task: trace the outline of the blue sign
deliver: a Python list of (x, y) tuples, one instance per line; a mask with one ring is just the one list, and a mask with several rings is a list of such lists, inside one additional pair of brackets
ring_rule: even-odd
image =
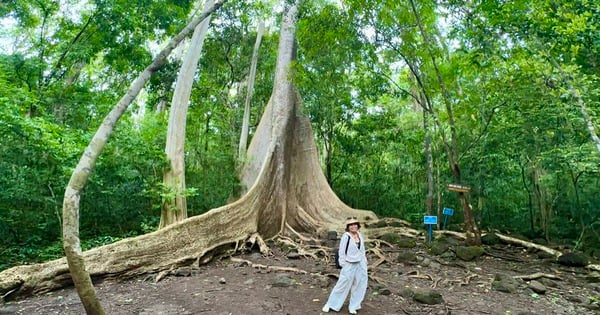
[(437, 223), (437, 216), (424, 216), (424, 224), (429, 225), (436, 225)]
[(454, 209), (450, 208), (444, 208), (443, 210), (443, 214), (446, 215), (452, 216), (454, 212)]

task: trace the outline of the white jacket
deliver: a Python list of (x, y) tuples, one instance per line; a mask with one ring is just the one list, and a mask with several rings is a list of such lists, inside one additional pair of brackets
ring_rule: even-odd
[[(358, 234), (360, 241), (357, 245), (352, 238), (349, 232), (345, 232), (342, 236), (340, 240), (340, 244), (338, 249), (339, 259), (340, 264), (342, 267), (347, 263), (353, 263), (360, 262), (367, 269), (366, 249), (365, 248), (363, 235), (359, 231)], [(346, 249), (347, 244), (348, 246), (347, 252)]]

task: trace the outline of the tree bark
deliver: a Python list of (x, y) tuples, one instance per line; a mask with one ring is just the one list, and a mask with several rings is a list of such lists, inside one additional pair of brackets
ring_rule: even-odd
[(247, 143), (249, 131), (250, 111), (250, 107), (254, 86), (258, 57), (258, 53), (262, 38), (264, 30), (264, 21), (261, 20), (258, 25), (257, 31), (257, 35), (254, 47), (253, 52), (247, 86), (247, 94), (246, 94), (244, 110), (240, 140), (238, 150), (238, 160), (241, 164), (244, 161), (246, 153)]
[(169, 169), (165, 170), (163, 178), (163, 183), (167, 190), (165, 194), (169, 197), (163, 197), (159, 229), (187, 218), (185, 170), (185, 146), (187, 111), (190, 97), (198, 62), (202, 51), (204, 39), (210, 23), (210, 10), (215, 0), (206, 0), (202, 14), (208, 14), (207, 18), (195, 27), (191, 42), (180, 69), (177, 80), (170, 110), (165, 152), (170, 165)]
[[(280, 42), (273, 94), (249, 148), (261, 148), (257, 144), (267, 143), (267, 150), (248, 150), (251, 155), (249, 161), (260, 160), (259, 172), (250, 177), (251, 187), (248, 192), (235, 202), (169, 226), (149, 234), (127, 239), (80, 253), (77, 224), (79, 192), (83, 186), (92, 165), (80, 162), (79, 171), (74, 173), (72, 180), (77, 189), (68, 188), (69, 198), (65, 197), (65, 215), (71, 222), (65, 235), (69, 240), (70, 255), (85, 263), (87, 273), (95, 278), (114, 278), (125, 279), (149, 273), (171, 270), (180, 266), (205, 263), (216, 251), (237, 249), (238, 245), (258, 233), (264, 238), (271, 238), (279, 234), (313, 233), (325, 236), (327, 231), (343, 229), (342, 222), (349, 216), (358, 217), (362, 222), (378, 219), (372, 211), (352, 209), (340, 201), (328, 185), (319, 164), (310, 121), (302, 113), (300, 99), (290, 75), (291, 65), (295, 55), (295, 27), (297, 4), (286, 2), (281, 30)], [(0, 295), (11, 297), (34, 293), (41, 293), (61, 288), (71, 283), (68, 267), (75, 266), (64, 259), (60, 259), (41, 264), (13, 267), (0, 273)], [(91, 157), (94, 162), (101, 149), (92, 142), (93, 151), (84, 153), (84, 161)], [(104, 121), (111, 127), (119, 116)]]

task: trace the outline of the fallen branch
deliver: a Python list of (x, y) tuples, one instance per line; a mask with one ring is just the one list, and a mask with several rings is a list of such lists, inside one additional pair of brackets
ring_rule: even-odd
[(536, 273), (528, 275), (523, 275), (513, 276), (513, 278), (517, 279), (521, 279), (526, 281), (531, 280), (542, 278), (547, 278), (555, 280), (561, 280), (563, 279), (555, 275), (543, 273), (537, 272), (539, 273)]
[(596, 264), (591, 264), (589, 265), (588, 265), (585, 267), (591, 270), (600, 271), (600, 265)]
[(306, 274), (309, 272), (297, 268), (280, 266), (272, 266), (254, 263), (248, 260), (246, 260), (238, 258), (231, 257), (230, 259), (232, 262), (236, 262), (248, 265), (254, 268), (260, 269), (264, 269), (281, 271), (285, 271), (299, 273)]

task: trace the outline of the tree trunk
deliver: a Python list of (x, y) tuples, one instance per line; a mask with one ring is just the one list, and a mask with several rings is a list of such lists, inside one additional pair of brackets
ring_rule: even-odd
[[(290, 77), (291, 64), (295, 56), (295, 25), (297, 5), (286, 3), (282, 25), (273, 94), (250, 146), (250, 161), (260, 160), (257, 173), (246, 172), (252, 185), (248, 192), (235, 202), (166, 227), (155, 232), (92, 249), (78, 256), (85, 264), (90, 275), (96, 278), (116, 277), (124, 279), (144, 274), (170, 270), (180, 266), (208, 262), (215, 251), (235, 249), (252, 235), (259, 233), (265, 238), (272, 238), (278, 234), (315, 233), (325, 236), (327, 231), (334, 229), (338, 230), (347, 216), (354, 216), (365, 222), (377, 218), (371, 211), (353, 209), (342, 203), (328, 186), (318, 162), (316, 148), (310, 123), (301, 110), (300, 98)], [(71, 283), (65, 258), (41, 264), (13, 267), (0, 273), (0, 295), (14, 296), (55, 290)], [(74, 202), (68, 209), (78, 208), (78, 191), (65, 200)], [(88, 179), (82, 175), (92, 168), (84, 168), (71, 179)], [(75, 221), (79, 212), (64, 214)], [(261, 150), (259, 144), (266, 144), (267, 149)], [(81, 189), (85, 180), (75, 187)], [(89, 156), (97, 157), (99, 150)], [(117, 120), (113, 117), (110, 126)]]
[[(423, 37), (424, 43), (432, 62), (438, 82), (440, 86), (448, 117), (451, 136), (450, 138), (451, 144), (448, 144), (444, 137), (445, 146), (447, 153), (450, 168), (457, 182), (461, 184), (461, 176), (459, 164), (459, 159), (457, 139), (456, 129), (451, 102), (450, 94), (441, 75), (435, 55), (431, 49), (432, 45), (424, 28), (419, 12), (416, 7), (414, 0), (410, 0), (410, 3), (422, 37)], [(472, 208), (465, 193), (459, 193), (459, 197), (463, 212), (465, 233), (467, 237), (466, 242), (472, 245), (477, 245), (481, 244), (481, 234), (477, 225), (474, 219)], [(439, 119), (434, 120), (439, 124)], [(442, 127), (440, 130), (443, 134)], [(433, 105), (431, 109), (433, 113)]]
[(250, 111), (250, 107), (254, 86), (258, 56), (258, 53), (262, 38), (264, 30), (264, 21), (261, 20), (258, 25), (257, 31), (257, 35), (253, 52), (247, 86), (247, 92), (245, 102), (243, 118), (242, 127), (239, 145), (238, 150), (238, 162), (243, 163), (246, 154), (247, 142), (249, 131)]
[(206, 0), (202, 14), (209, 14), (207, 18), (195, 28), (190, 45), (182, 63), (178, 76), (172, 100), (166, 141), (165, 152), (171, 167), (164, 171), (163, 184), (167, 189), (166, 196), (162, 201), (159, 229), (183, 220), (187, 216), (185, 169), (185, 146), (187, 111), (197, 65), (202, 51), (204, 39), (210, 23), (210, 16), (209, 11), (214, 3), (214, 0)]
[[(83, 154), (73, 172), (65, 191), (63, 203), (63, 245), (67, 259), (60, 260), (60, 269), (55, 271), (53, 267), (46, 269), (45, 265), (52, 266), (56, 261), (45, 264), (23, 267), (23, 271), (17, 267), (7, 270), (5, 276), (0, 277), (0, 292), (9, 292), (14, 289), (17, 294), (23, 288), (25, 292), (39, 286), (44, 287), (46, 282), (60, 281), (73, 282), (87, 314), (105, 314), (96, 296), (86, 264), (90, 262), (82, 254), (79, 236), (79, 205), (80, 195), (100, 154), (113, 130), (115, 124), (138, 94), (153, 73), (161, 67), (170, 53), (208, 14), (204, 14), (189, 23), (178, 35), (174, 37), (152, 62), (132, 83), (128, 91), (106, 117)], [(220, 1), (214, 5), (211, 12), (221, 7), (224, 1)], [(70, 270), (70, 275), (66, 273)]]
[(566, 73), (560, 65), (545, 48), (545, 46), (536, 36), (535, 40), (544, 52), (550, 63), (558, 70), (561, 75), (571, 94), (575, 99), (579, 108), (589, 133), (592, 140), (599, 152), (600, 152), (600, 138), (597, 133), (584, 101), (579, 90), (574, 87), (571, 81), (569, 73)]

